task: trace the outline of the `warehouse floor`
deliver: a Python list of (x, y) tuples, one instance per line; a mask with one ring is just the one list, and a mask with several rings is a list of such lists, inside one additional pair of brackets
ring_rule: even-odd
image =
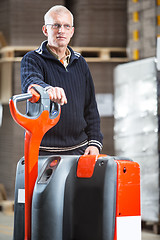
[[(13, 221), (14, 217), (13, 213), (3, 214), (5, 213), (0, 212), (0, 240), (12, 240), (13, 226)], [(150, 232), (143, 231), (142, 234), (142, 240), (160, 240), (160, 235), (153, 234)]]

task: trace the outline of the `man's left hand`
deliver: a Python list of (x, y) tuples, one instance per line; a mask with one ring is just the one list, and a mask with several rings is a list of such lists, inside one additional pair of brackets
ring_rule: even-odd
[(87, 147), (84, 153), (84, 155), (99, 155), (99, 151), (97, 147), (93, 146), (88, 146), (90, 147)]

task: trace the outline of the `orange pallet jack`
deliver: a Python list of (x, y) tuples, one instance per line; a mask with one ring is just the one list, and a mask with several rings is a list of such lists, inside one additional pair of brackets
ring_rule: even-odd
[[(12, 116), (16, 122), (26, 129), (25, 140), (25, 156), (19, 162), (17, 166), (15, 197), (14, 240), (99, 240), (141, 240), (141, 221), (140, 198), (140, 168), (138, 164), (132, 160), (104, 155), (64, 156), (44, 156), (38, 157), (40, 143), (44, 134), (57, 123), (60, 117), (60, 108), (58, 104), (51, 103), (48, 93), (41, 87), (37, 85), (32, 85), (29, 93), (17, 95), (10, 100), (10, 108)], [(18, 111), (17, 102), (27, 100), (28, 109), (25, 116)], [(23, 194), (25, 190), (25, 199)]]

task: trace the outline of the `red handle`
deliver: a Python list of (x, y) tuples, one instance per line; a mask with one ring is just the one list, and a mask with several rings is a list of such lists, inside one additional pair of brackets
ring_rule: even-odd
[(43, 111), (39, 118), (35, 119), (30, 122), (29, 127), (30, 131), (26, 131), (25, 138), (25, 240), (30, 240), (31, 232), (31, 212), (32, 196), (34, 187), (38, 174), (38, 163), (39, 147), (42, 139), (45, 133), (58, 122), (60, 115), (60, 113), (57, 118), (51, 120), (49, 117), (49, 112), (45, 111)]
[(33, 103), (39, 102), (38, 101), (40, 98), (40, 96), (33, 87), (34, 86), (36, 85), (31, 85), (28, 90), (32, 95), (32, 98), (28, 101), (31, 101)]
[[(30, 93), (18, 95), (12, 98), (9, 103), (10, 109), (12, 116), (17, 123), (26, 129), (25, 140), (25, 240), (31, 240), (31, 212), (32, 196), (34, 187), (38, 174), (38, 163), (39, 147), (42, 139), (45, 133), (51, 128), (56, 125), (59, 120), (61, 111), (59, 106), (57, 113), (52, 116), (49, 111), (50, 111), (50, 106), (46, 106), (50, 103), (49, 95), (41, 86), (33, 85), (34, 89), (30, 89)], [(27, 99), (32, 99), (31, 101), (34, 103), (41, 100), (41, 105), (43, 105), (43, 100), (45, 105), (41, 108), (44, 109), (36, 116), (32, 117), (25, 115), (21, 114), (18, 110), (16, 105), (17, 101), (23, 101)], [(34, 91), (38, 89), (38, 95), (36, 91)]]

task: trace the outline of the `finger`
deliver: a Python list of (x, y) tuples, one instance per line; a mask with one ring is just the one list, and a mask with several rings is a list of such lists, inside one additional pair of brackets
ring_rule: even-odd
[(67, 103), (67, 99), (64, 91), (63, 88), (55, 87), (51, 87), (51, 88), (47, 90), (47, 91), (49, 95), (51, 100), (58, 103), (62, 105)]
[(99, 151), (97, 147), (93, 146), (89, 146), (85, 151), (84, 155), (98, 155), (99, 153)]
[(66, 96), (64, 90), (61, 88), (56, 88), (58, 87), (55, 88), (57, 96), (57, 101), (62, 105), (66, 104), (67, 102)]
[(61, 89), (57, 87), (55, 87), (55, 91), (56, 97), (57, 100), (61, 100)]
[(56, 97), (55, 90), (54, 88), (51, 88), (47, 90), (48, 93), (50, 98), (52, 101), (56, 101)]
[(62, 96), (64, 104), (67, 104), (67, 100), (66, 95), (63, 89), (62, 90)]
[(56, 98), (56, 102), (60, 104), (61, 105), (65, 104), (64, 103), (62, 93), (62, 89), (61, 88), (57, 88), (56, 86), (55, 90)]
[(51, 90), (47, 90), (47, 91), (49, 95), (50, 100), (53, 100), (53, 94)]
[(86, 148), (85, 153), (84, 151), (84, 155), (89, 155), (89, 148)]

